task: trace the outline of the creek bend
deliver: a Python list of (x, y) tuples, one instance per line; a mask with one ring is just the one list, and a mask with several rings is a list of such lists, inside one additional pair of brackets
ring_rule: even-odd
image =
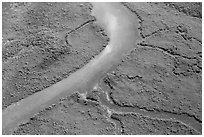
[(118, 3), (92, 3), (93, 5), (92, 15), (95, 16), (98, 24), (103, 27), (110, 38), (110, 42), (103, 51), (83, 67), (71, 75), (67, 78), (53, 85), (22, 100), (9, 106), (2, 111), (2, 126), (3, 134), (12, 134), (15, 129), (21, 124), (27, 122), (29, 118), (36, 114), (40, 111), (49, 106), (57, 102), (61, 98), (68, 96), (77, 91), (84, 92), (92, 89), (97, 84), (101, 77), (111, 70), (120, 60), (122, 56), (133, 48), (137, 42), (141, 41), (137, 28), (138, 20), (132, 15), (130, 11), (120, 4)]

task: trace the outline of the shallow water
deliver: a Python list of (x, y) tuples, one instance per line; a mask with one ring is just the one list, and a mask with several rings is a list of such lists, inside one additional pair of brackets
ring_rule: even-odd
[(49, 87), (42, 91), (36, 93), (22, 100), (7, 107), (2, 113), (2, 122), (3, 134), (11, 134), (20, 124), (28, 121), (30, 117), (36, 114), (41, 110), (46, 107), (50, 106), (51, 104), (55, 103), (61, 98), (69, 95), (76, 91), (81, 92), (85, 92), (92, 89), (98, 83), (99, 79), (114, 67), (120, 60), (123, 55), (132, 49), (137, 41), (140, 41), (139, 33), (137, 31), (137, 21), (129, 11), (119, 3), (93, 3), (93, 10), (92, 14), (96, 17), (97, 23), (103, 27), (107, 33), (110, 38), (110, 41), (106, 48), (97, 56), (86, 65), (82, 68), (71, 75), (67, 78)]

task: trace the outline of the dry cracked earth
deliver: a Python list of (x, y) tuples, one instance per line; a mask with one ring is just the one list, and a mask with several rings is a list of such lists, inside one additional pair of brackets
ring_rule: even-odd
[[(101, 134), (119, 135), (128, 134), (140, 135), (155, 134), (202, 134), (202, 21), (202, 10), (201, 3), (121, 3), (121, 5), (126, 7), (133, 15), (139, 19), (139, 28), (135, 28), (140, 34), (142, 41), (134, 46), (128, 55), (124, 55), (120, 63), (102, 78), (94, 90), (87, 91), (83, 94), (76, 93), (61, 99), (55, 104), (46, 108), (34, 116), (30, 118), (29, 122), (21, 124), (13, 133), (18, 135), (27, 134)], [(102, 51), (108, 43), (109, 39), (103, 28), (96, 24), (96, 20), (91, 14), (92, 7), (91, 3), (7, 3), (3, 2), (2, 8), (2, 109), (6, 109), (9, 105), (40, 91), (66, 78), (77, 70), (81, 68)]]

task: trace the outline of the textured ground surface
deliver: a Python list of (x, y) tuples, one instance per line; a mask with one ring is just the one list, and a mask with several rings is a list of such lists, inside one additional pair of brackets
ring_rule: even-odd
[(60, 3), (13, 3), (15, 4), (7, 3), (3, 3), (3, 45), (2, 49), (3, 53), (3, 73), (3, 108), (7, 107), (10, 104), (28, 96), (45, 88), (67, 77), (72, 73), (83, 66), (103, 49), (107, 44), (108, 38), (103, 34), (103, 30), (94, 23), (94, 18), (90, 16), (91, 5), (89, 4), (80, 5), (79, 3), (66, 4)]
[[(137, 28), (143, 41), (135, 46), (132, 50), (129, 55), (125, 56), (114, 70), (103, 77), (95, 90), (89, 92), (84, 96), (77, 93), (63, 99), (33, 116), (28, 123), (20, 125), (14, 134), (200, 134), (202, 126), (202, 49), (202, 12), (200, 3), (123, 3), (140, 21), (140, 27)], [(72, 73), (83, 66), (96, 55), (106, 46), (108, 39), (101, 28), (94, 23), (94, 18), (90, 15), (91, 11), (91, 5), (87, 3), (45, 3), (41, 4), (37, 3), (3, 3), (3, 65), (3, 109), (12, 103), (17, 101), (43, 89), (67, 77)]]

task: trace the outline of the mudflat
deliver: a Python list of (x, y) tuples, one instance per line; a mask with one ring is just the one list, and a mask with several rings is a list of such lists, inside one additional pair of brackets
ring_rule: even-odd
[[(13, 105), (29, 98), (61, 83), (78, 72), (83, 72), (84, 68), (93, 68), (92, 73), (88, 73), (84, 75), (75, 75), (78, 79), (82, 79), (82, 83), (76, 83), (78, 88), (68, 89), (67, 93), (53, 101), (51, 106), (36, 107), (39, 111), (28, 117), (26, 122), (19, 123), (11, 134), (136, 134), (202, 134), (202, 75), (202, 67), (201, 63), (202, 59), (202, 12), (199, 11), (200, 3), (194, 3), (177, 4), (173, 3), (118, 3), (114, 6), (110, 3), (103, 5), (105, 9), (109, 8), (113, 10), (108, 13), (109, 18), (113, 18), (112, 23), (108, 25), (100, 24), (100, 18), (92, 13), (94, 4), (86, 3), (3, 3), (3, 47), (2, 45), (3, 55), (2, 63), (3, 95), (3, 112)], [(120, 16), (124, 16), (123, 20), (117, 20), (119, 15), (115, 14), (111, 15), (114, 11), (110, 5), (118, 9), (117, 13), (121, 12)], [(130, 25), (117, 27), (117, 23), (123, 22), (124, 24), (128, 22), (128, 18), (130, 18)], [(122, 41), (110, 43), (115, 36)], [(117, 31), (116, 35), (112, 35), (108, 30)], [(111, 45), (118, 45), (110, 49)], [(94, 62), (101, 59), (101, 63)], [(126, 30), (120, 30), (126, 26)], [(101, 71), (93, 71), (97, 69)]]

